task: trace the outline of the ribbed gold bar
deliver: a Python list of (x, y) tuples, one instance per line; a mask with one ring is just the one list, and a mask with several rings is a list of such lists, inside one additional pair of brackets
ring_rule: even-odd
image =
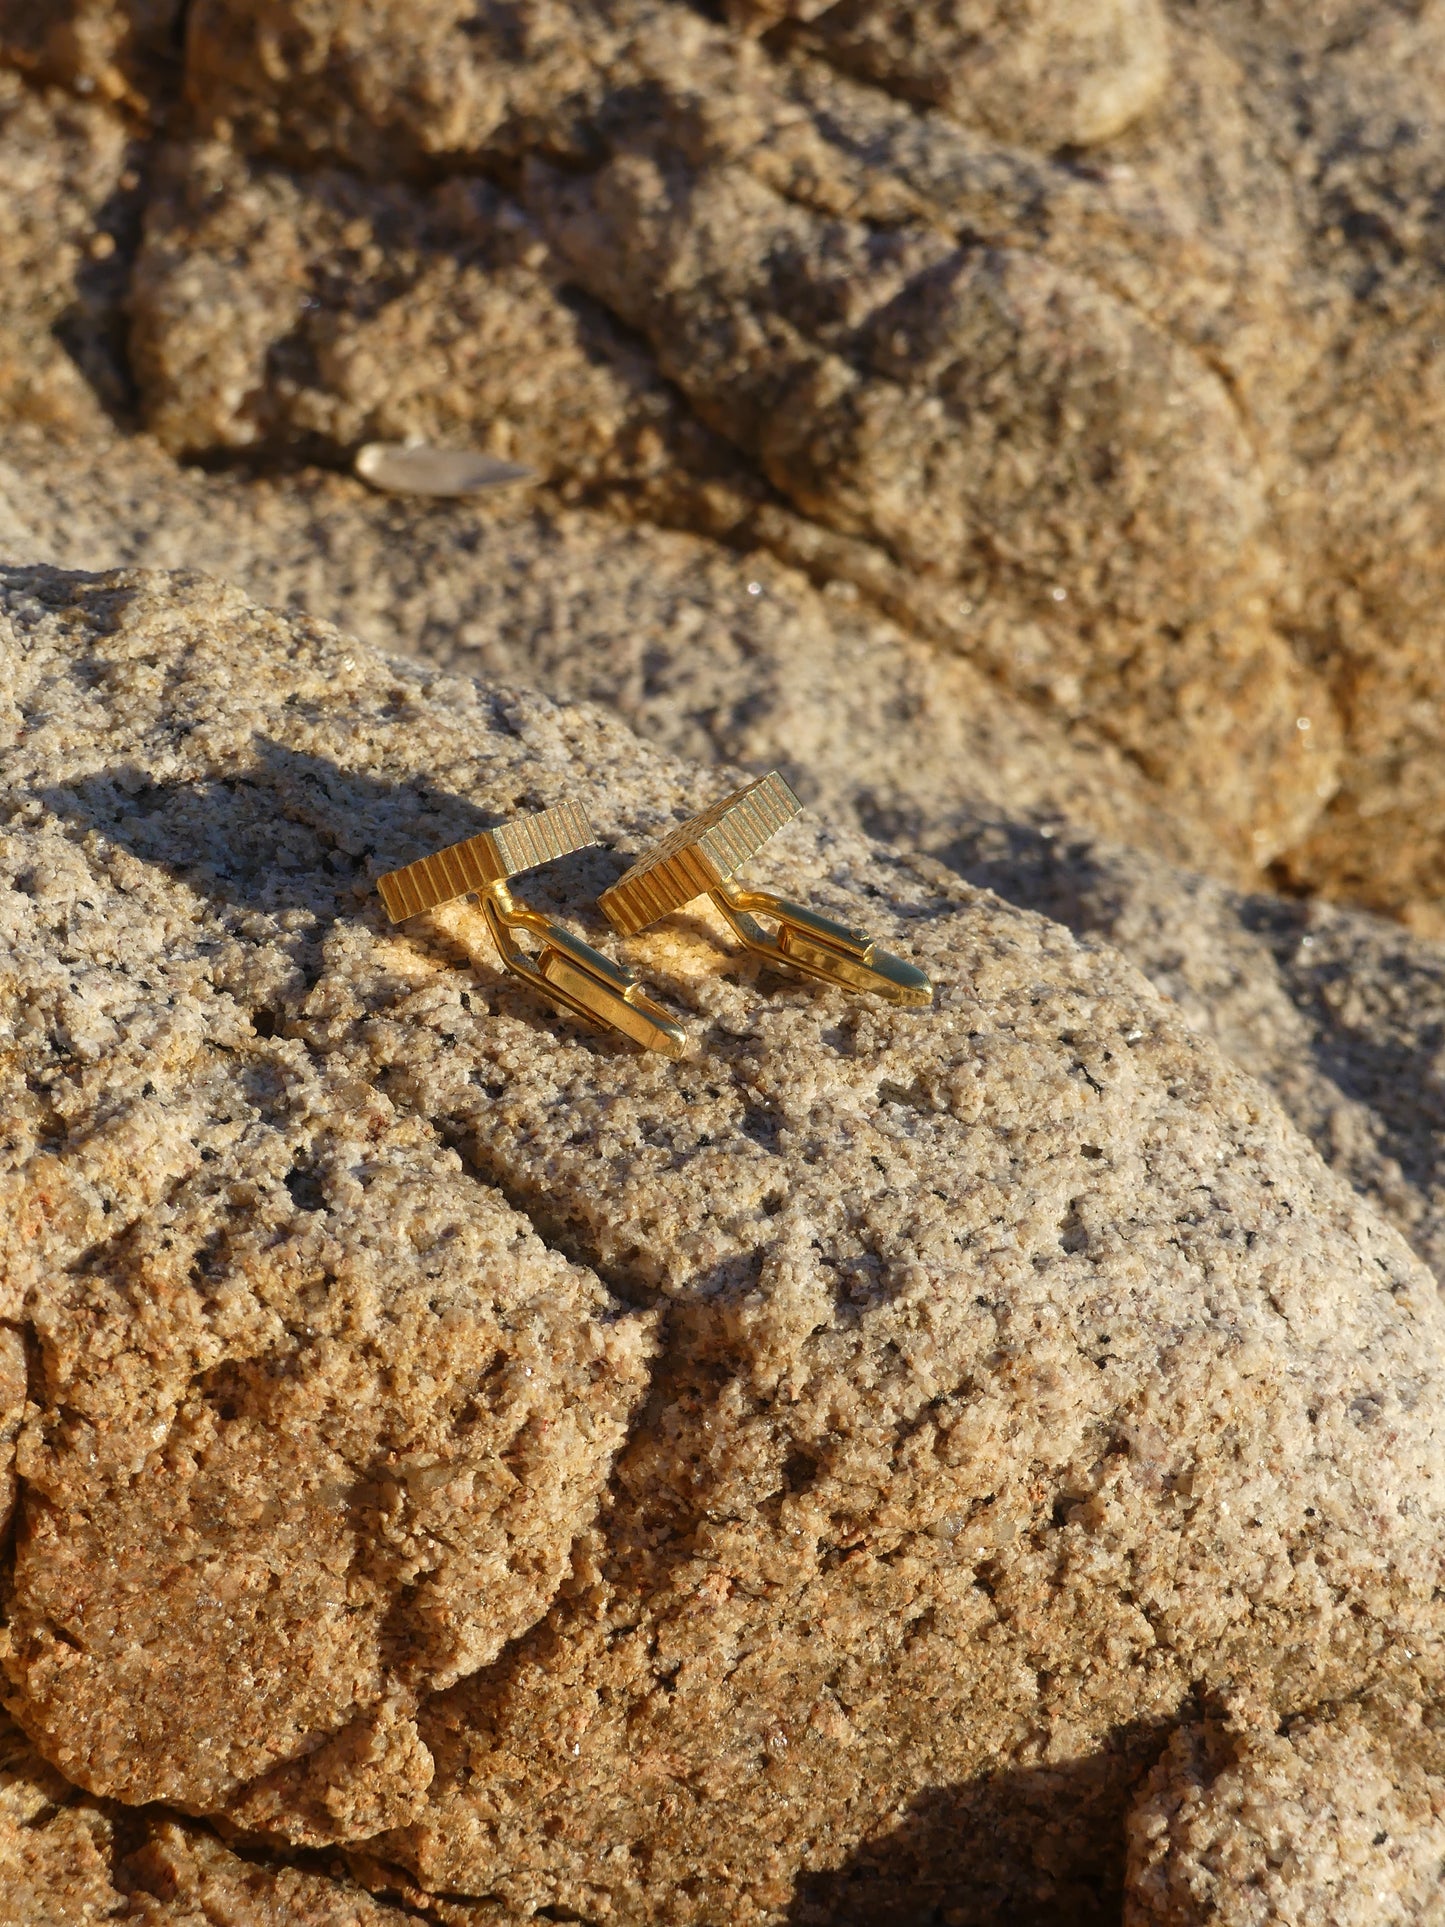
[(472, 892), (484, 890), (517, 874), (598, 842), (584, 807), (571, 798), (556, 807), (508, 822), (381, 876), (376, 883), (391, 922), (397, 922)]
[(801, 811), (802, 805), (780, 773), (774, 771), (726, 797), (668, 834), (657, 846), (600, 895), (600, 904), (613, 926), (624, 934), (633, 934), (731, 878), (780, 829)]

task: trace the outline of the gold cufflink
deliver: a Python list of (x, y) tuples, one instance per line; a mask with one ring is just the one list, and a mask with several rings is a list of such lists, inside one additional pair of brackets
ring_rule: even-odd
[[(686, 1033), (642, 994), (634, 974), (511, 896), (509, 878), (598, 842), (583, 806), (572, 801), (488, 830), (377, 878), (377, 887), (392, 923), (474, 893), (505, 966), (555, 1003), (581, 1017), (618, 1030), (641, 1045), (675, 1057), (684, 1054)], [(517, 940), (524, 932), (541, 945), (534, 954)]]
[[(934, 991), (925, 973), (877, 946), (868, 936), (768, 892), (737, 887), (731, 879), (803, 806), (776, 770), (722, 800), (674, 830), (603, 893), (599, 902), (613, 926), (624, 935), (634, 934), (706, 893), (747, 949), (773, 963), (852, 990), (871, 990), (898, 1005), (929, 1005)], [(762, 916), (776, 926), (775, 936), (757, 922)]]

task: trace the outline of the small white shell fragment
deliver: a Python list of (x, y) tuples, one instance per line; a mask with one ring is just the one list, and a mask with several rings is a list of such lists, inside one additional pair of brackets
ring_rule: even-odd
[(471, 450), (446, 450), (419, 444), (368, 443), (359, 449), (354, 464), (357, 475), (380, 490), (438, 497), (461, 496), (537, 480), (534, 470)]

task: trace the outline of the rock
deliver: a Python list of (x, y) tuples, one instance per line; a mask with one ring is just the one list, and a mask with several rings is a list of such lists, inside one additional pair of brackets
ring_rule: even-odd
[[(1122, 748), (1164, 792), (1209, 824), (1231, 866), (1264, 865), (1308, 831), (1335, 785), (1335, 708), (1271, 619), (1282, 566), (1269, 510), (1269, 473), (1237, 404), (1252, 378), (1251, 355), (1218, 347), (1227, 320), (1245, 343), (1294, 328), (1274, 259), (1225, 223), (1203, 224), (1181, 196), (1066, 171), (845, 81), (817, 62), (776, 65), (680, 8), (640, 2), (601, 9), (524, 8), (540, 52), (527, 61), (489, 13), (473, 44), (455, 43), (452, 7), (428, 15), (457, 63), (452, 102), (541, 82), (564, 47), (575, 70), (542, 127), (497, 103), (456, 148), (481, 146), (519, 179), (513, 224), (547, 243), (547, 279), (576, 288), (650, 342), (658, 370), (742, 459), (738, 474), (712, 457), (703, 503), (673, 479), (665, 518), (718, 533), (738, 528), (823, 577), (850, 579), (908, 626), (975, 660), (997, 681)], [(137, 344), (151, 424), (176, 447), (226, 446), (210, 402), (218, 378), (249, 409), (309, 414), (345, 441), (356, 403), (349, 348), (295, 369), (300, 344), (266, 366), (265, 347), (294, 326), (303, 345), (336, 323), (295, 316), (307, 278), (363, 315), (378, 341), (397, 306), (428, 353), (376, 353), (357, 362), (412, 432), (435, 435), (397, 370), (462, 389), (470, 415), (528, 458), (506, 402), (435, 361), (465, 315), (508, 305), (501, 289), (437, 301), (421, 278), (399, 305), (363, 248), (334, 268), (315, 213), (291, 218), (260, 281), (284, 296), (242, 349), (232, 318), (266, 305), (253, 258), (209, 183), (188, 189), (201, 215), (158, 213), (141, 270)], [(418, 143), (395, 167), (425, 159), (416, 95), (377, 79), (368, 113), (343, 107), (382, 60), (408, 72), (441, 56), (400, 10), (377, 13), (361, 49), (353, 16), (285, 10), (284, 51), (260, 73), (269, 29), (216, 0), (195, 30), (193, 88), (204, 110), (268, 152), (294, 158), (310, 142), (374, 172), (372, 135), (404, 123)], [(1304, 714), (1314, 727), (1305, 755), (1295, 723)], [(233, 95), (242, 71), (257, 112)], [(310, 106), (323, 75), (332, 101)]]
[(453, 508), (386, 502), (338, 477), (313, 471), (274, 481), (179, 471), (141, 439), (112, 444), (98, 469), (94, 454), (16, 436), (0, 466), (0, 531), (13, 524), (7, 553), (16, 559), (200, 568), (235, 582), (269, 605), (309, 611), (384, 649), (401, 648), (448, 670), (528, 683), (557, 698), (603, 702), (646, 737), (693, 759), (784, 767), (806, 797), (858, 816), (888, 811), (891, 832), (909, 838), (1001, 816), (1079, 824), (1197, 865), (1222, 860), (1199, 826), (1162, 810), (1150, 785), (1119, 752), (1060, 725), (990, 684), (969, 664), (919, 644), (842, 583), (823, 594), (764, 552), (743, 556), (684, 534), (633, 526), (547, 498)]
[[(1445, 1279), (1445, 1116), (1440, 1083), (1445, 1026), (1445, 959), (1438, 945), (1359, 911), (1239, 892), (1102, 838), (1073, 835), (1061, 825), (1028, 826), (984, 819), (936, 837), (905, 819), (902, 827), (969, 880), (1122, 950), (1172, 1002), (1189, 1024), (1270, 1089), (1328, 1162), (1401, 1229), (1439, 1278)], [(885, 810), (871, 819), (886, 834), (896, 820)]]
[(1228, 1733), (1181, 1728), (1129, 1817), (1130, 1866), (1124, 1927), (1194, 1927), (1194, 1922), (1239, 1927), (1277, 1920), (1339, 1923), (1343, 1927), (1395, 1920), (1433, 1927), (1445, 1918), (1440, 1869), (1445, 1853), (1445, 1759), (1437, 1734), (1409, 1716), (1372, 1721), (1355, 1708), (1333, 1718), (1289, 1723), (1283, 1731)]
[(267, 1866), (234, 1853), (205, 1831), (161, 1814), (119, 1816), (112, 1804), (85, 1799), (36, 1753), (18, 1730), (0, 1714), (0, 1920), (8, 1927), (76, 1927), (76, 1923), (122, 1918), (149, 1927), (206, 1927), (220, 1919), (230, 1927), (393, 1927), (398, 1915), (348, 1880), (283, 1865)]
[(450, 182), (427, 196), (398, 187), (374, 188), (333, 170), (303, 178), (248, 167), (225, 146), (194, 144), (165, 150), (159, 161), (131, 296), (131, 352), (148, 424), (165, 447), (180, 455), (238, 450), (347, 453), (374, 439), (473, 445), (497, 457), (516, 459), (577, 493), (611, 484), (635, 511), (725, 527), (742, 519), (758, 490), (729, 449), (692, 420), (638, 349), (596, 303), (565, 297), (545, 243), (518, 206), (482, 180)]
[(1445, 54), (1445, 22), (1438, 9), (1386, 7), (1344, 17), (1341, 35), (1292, 74), (1276, 15), (1268, 54), (1257, 61), (1268, 106), (1308, 94), (1310, 105), (1295, 166), (1312, 204), (1309, 268), (1333, 321), (1327, 353), (1310, 369), (1294, 398), (1296, 473), (1281, 506), (1295, 542), (1312, 548), (1324, 564), (1304, 584), (1300, 621), (1310, 654), (1335, 661), (1352, 748), (1339, 797), (1289, 861), (1286, 872), (1297, 888), (1328, 887), (1439, 935), (1445, 928), (1440, 862), (1442, 653), (1440, 517), (1445, 510), (1440, 419), (1445, 392), (1440, 245), (1445, 149), (1427, 77)]
[[(7, 1642), (54, 1761), (92, 1790), (217, 1808), (244, 1782), (262, 1804), (292, 1772), (293, 1832), (305, 1834), (310, 1801), (327, 1806), (320, 1742), (353, 1726), (377, 1788), (365, 1798), (393, 1820), (429, 1775), (406, 1711), (424, 1687), (485, 1665), (545, 1605), (592, 1510), (644, 1373), (645, 1324), (621, 1313), (594, 1279), (542, 1249), (517, 1213), (458, 1173), (457, 1155), (409, 1122), (395, 1130), (359, 1084), (327, 1098), (325, 1072), (284, 1040), (245, 1005), (285, 991), (309, 953), (284, 834), (258, 823), (248, 858), (238, 825), (214, 818), (218, 792), (134, 760), (118, 735), (73, 780), (98, 781), (129, 819), (144, 820), (151, 780), (173, 785), (193, 857), (207, 842), (217, 878), (239, 861), (258, 865), (231, 929), (174, 946), (122, 879), (95, 967), (59, 965), (42, 934), (83, 873), (65, 839), (19, 871), (9, 948), (16, 996), (36, 1014), (60, 995), (70, 1073), (14, 1091), (9, 1112), (30, 1153), (9, 1201), (29, 1229), (7, 1255), (3, 1309), (37, 1334), (40, 1406), (64, 1384), (66, 1409), (25, 1429), (18, 1460), (26, 1483)], [(248, 936), (270, 890), (290, 944), (259, 949)], [(204, 742), (228, 727), (198, 683), (191, 723)], [(225, 626), (235, 643), (269, 622), (233, 596)], [(70, 1287), (31, 1298), (41, 1278), (87, 1253)], [(336, 845), (330, 888), (352, 890), (356, 860)], [(125, 624), (126, 590), (96, 614)], [(81, 884), (74, 915), (103, 915)], [(387, 1740), (364, 1737), (385, 1704)], [(237, 1184), (256, 1204), (232, 1217)], [(46, 679), (42, 637), (29, 671)], [(79, 1649), (55, 1628), (85, 1627)], [(361, 819), (343, 837), (360, 851)], [(305, 1666), (286, 1661), (304, 1639)]]
[(1328, 1162), (1401, 1229), (1439, 1276), (1445, 1278), (1445, 1138), (1431, 1069), (1445, 1035), (1445, 981), (1434, 944), (1359, 912), (1239, 892), (1198, 873), (1220, 855), (1196, 827), (1159, 812), (1138, 772), (1116, 754), (1035, 714), (960, 662), (915, 641), (837, 584), (824, 596), (766, 555), (738, 558), (703, 542), (549, 504), (524, 514), (383, 508), (338, 478), (314, 474), (270, 482), (178, 472), (144, 443), (117, 444), (106, 463), (13, 438), (0, 475), (0, 526), (24, 510), (45, 533), (11, 536), (13, 557), (205, 567), (278, 607), (304, 608), (383, 648), (402, 647), (449, 670), (530, 683), (557, 698), (599, 701), (652, 741), (697, 761), (779, 766), (816, 806), (939, 858), (972, 881), (1121, 950), (1232, 1060), (1269, 1087)]
[(14, 1714), (43, 1751), (90, 1792), (238, 1819), (276, 1841), (365, 1840), (365, 1866), (405, 1868), (418, 1891), (618, 1920), (874, 1920), (946, 1901), (964, 1923), (1027, 1909), (1084, 1921), (1117, 1909), (1129, 1788), (1203, 1696), (1245, 1692), (1287, 1716), (1376, 1689), (1431, 1706), (1440, 1674), (1441, 1304), (1403, 1242), (1329, 1174), (1264, 1095), (1193, 1036), (1118, 955), (814, 817), (770, 846), (769, 878), (919, 960), (940, 988), (935, 1011), (911, 1014), (759, 976), (696, 914), (621, 947), (697, 1039), (691, 1060), (671, 1066), (557, 1020), (498, 972), (463, 905), (402, 931), (383, 923), (369, 877), (488, 818), (583, 791), (610, 846), (528, 879), (527, 899), (594, 935), (596, 894), (638, 846), (726, 781), (662, 757), (607, 718), (368, 655), (313, 620), (278, 618), (199, 578), (8, 574), (14, 711), (4, 773), (7, 969), (17, 986), (7, 1203), (9, 1315), (36, 1335), (5, 1664)]
[(104, 106), (26, 87), (17, 75), (0, 67), (0, 176), (6, 183), (0, 210), (0, 423), (36, 422), (52, 433), (104, 433), (106, 413), (123, 414), (130, 403), (120, 315), (141, 203), (141, 145)]
[(120, 1912), (125, 1902), (110, 1881), (112, 1830), (104, 1813), (93, 1803), (77, 1800), (74, 1789), (32, 1750), (22, 1734), (0, 1713), (0, 1919), (9, 1927), (103, 1920)]
[(6, 1542), (12, 1517), (15, 1495), (14, 1465), (16, 1441), (24, 1411), (27, 1388), (27, 1365), (25, 1347), (21, 1332), (10, 1326), (0, 1324), (0, 1546)]
[[(468, 38), (455, 0), (368, 8), (208, 0), (196, 7), (189, 80), (201, 117), (250, 149), (295, 162), (331, 158), (377, 178), (463, 167), (505, 175), (575, 281), (641, 332), (691, 405), (786, 497), (790, 516), (749, 525), (779, 553), (866, 590), (916, 633), (966, 653), (1033, 702), (1110, 737), (1247, 859), (1298, 889), (1340, 896), (1436, 930), (1442, 901), (1441, 644), (1438, 225), (1444, 162), (1431, 92), (1443, 25), (1435, 6), (1332, 4), (1314, 11), (1235, 0), (1165, 10), (1142, 0), (1084, 9), (1060, 0), (1013, 8), (735, 0), (735, 33), (661, 0), (483, 9)], [(1296, 757), (1301, 718), (1318, 748)]]
[[(1222, 873), (1352, 898), (1432, 930), (1441, 832), (1438, 607), (1434, 244), (1440, 154), (1428, 131), (1439, 25), (1434, 9), (1331, 7), (1303, 38), (1292, 13), (1219, 1), (1168, 19), (1141, 0), (1086, 12), (1053, 0), (1005, 27), (992, 8), (750, 7), (751, 26), (789, 15), (759, 42), (664, 0), (370, 8), (206, 0), (192, 9), (187, 56), (195, 116), (223, 141), (173, 150), (149, 196), (149, 239), (133, 289), (135, 353), (148, 419), (175, 448), (347, 461), (362, 434), (422, 435), (523, 454), (567, 493), (774, 552), (822, 581), (847, 581), (915, 637), (966, 657), (1028, 704), (1117, 747), (1181, 813), (1201, 818)], [(117, 346), (136, 215), (124, 193), (61, 209), (60, 179), (89, 177), (71, 147), (121, 138), (102, 112), (89, 133), (31, 102), (23, 144), (53, 156), (17, 200), (15, 361), (24, 411), (79, 422), (94, 411), (75, 367), (47, 338), (58, 312), (113, 414), (133, 401)], [(25, 241), (30, 207), (41, 231), (78, 236), (48, 254)]]
[(265, 0), (257, 7), (226, 0), (193, 0), (187, 19), (186, 87), (203, 127), (233, 130), (242, 146), (308, 166), (321, 156), (336, 157), (378, 181), (432, 175), (441, 167), (474, 171), (479, 159), (515, 158), (540, 136), (555, 154), (586, 144), (586, 127), (612, 77), (628, 75), (628, 41), (648, 25), (676, 39), (684, 53), (705, 39), (705, 25), (692, 10), (661, 0), (481, 0), (419, 0), (410, 6), (383, 0), (360, 13), (345, 0)]
[(45, 81), (65, 84), (82, 96), (96, 95), (144, 115), (166, 104), (178, 87), (183, 0), (13, 0), (9, 0), (0, 30), (0, 60)]
[(1036, 0), (1022, 9), (992, 0), (927, 0), (921, 7), (902, 0), (849, 0), (829, 7), (824, 0), (730, 0), (729, 13), (742, 27), (765, 31), (792, 20), (812, 27), (804, 40), (862, 76), (915, 101), (942, 109), (1004, 141), (1050, 149), (1097, 144), (1121, 133), (1158, 100), (1168, 76), (1168, 28), (1160, 0), (1110, 0), (1102, 6), (1071, 0)]
[[(1226, 387), (1184, 340), (1191, 318), (1177, 288), (1204, 267), (1186, 229), (1170, 235), (1171, 209), (1153, 207), (1152, 261), (1129, 230), (1143, 209), (1058, 182), (1026, 158), (986, 157), (943, 127), (915, 139), (912, 115), (807, 72), (790, 98), (762, 92), (752, 115), (712, 112), (678, 80), (664, 98), (616, 129), (604, 165), (590, 172), (533, 167), (526, 201), (578, 282), (651, 339), (661, 367), (705, 418), (741, 446), (798, 512), (895, 565), (894, 597), (913, 625), (973, 657), (995, 677), (1117, 742), (1239, 852), (1263, 864), (1311, 823), (1334, 784), (1331, 702), (1266, 618), (1278, 566), (1261, 468)], [(1173, 314), (1151, 313), (1153, 277), (1173, 255)], [(1071, 255), (1085, 226), (1096, 258), (1083, 273)], [(1100, 256), (1130, 289), (1123, 297), (1104, 287)], [(1322, 732), (1300, 757), (1300, 714)]]

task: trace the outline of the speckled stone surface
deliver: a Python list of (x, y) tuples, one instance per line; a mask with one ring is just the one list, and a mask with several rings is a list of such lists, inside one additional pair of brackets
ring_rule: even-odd
[(1246, 1690), (1284, 1715), (1374, 1689), (1428, 1707), (1440, 1673), (1442, 1315), (1433, 1283), (1399, 1238), (1328, 1172), (1268, 1098), (1195, 1036), (1118, 955), (814, 816), (774, 839), (771, 878), (925, 965), (940, 990), (934, 1012), (905, 1012), (756, 975), (707, 916), (679, 919), (624, 950), (696, 1039), (676, 1066), (563, 1023), (501, 976), (463, 905), (395, 931), (381, 919), (371, 875), (506, 813), (583, 792), (609, 847), (537, 874), (531, 899), (596, 935), (595, 895), (638, 847), (727, 781), (647, 749), (614, 720), (397, 663), (198, 578), (13, 571), (5, 578), (4, 965), (8, 978), (5, 1319), (32, 1344), (5, 1659), (10, 1708), (42, 1753), (97, 1796), (170, 1802), (275, 1843), (347, 1843), (368, 1880), (525, 1920), (539, 1909), (633, 1922), (908, 1920), (945, 1901), (959, 1922), (1116, 1916), (1129, 1790), (1202, 1694)]
[(671, 0), (388, 0), (360, 9), (325, 0), (197, 0), (180, 35), (172, 0), (70, 0), (0, 22), (5, 81), (0, 146), (9, 191), (0, 214), (0, 411), (95, 437), (106, 412), (206, 461), (347, 461), (360, 435), (417, 433), (522, 452), (566, 498), (777, 556), (889, 616), (908, 647), (966, 657), (990, 697), (1120, 760), (1172, 824), (1189, 819), (1214, 873), (1351, 899), (1433, 931), (1441, 926), (1441, 721), (1438, 217), (1442, 163), (1428, 78), (1440, 60), (1436, 5), (1261, 7), (1250, 1), (898, 5), (746, 0), (711, 10)]
[(81, 1794), (39, 1756), (13, 1724), (0, 1713), (0, 1922), (6, 1927), (87, 1927), (105, 1921), (142, 1922), (147, 1927), (355, 1927), (395, 1927), (398, 1920), (416, 1918), (393, 1894), (380, 1903), (336, 1866), (327, 1870), (266, 1863), (252, 1852), (235, 1853), (205, 1830), (159, 1812), (138, 1815)]
[(1282, 1731), (1181, 1729), (1129, 1817), (1130, 1875), (1124, 1927), (1262, 1927), (1282, 1921), (1315, 1927), (1436, 1927), (1445, 1917), (1445, 1750), (1436, 1722), (1390, 1704), (1288, 1724)]

